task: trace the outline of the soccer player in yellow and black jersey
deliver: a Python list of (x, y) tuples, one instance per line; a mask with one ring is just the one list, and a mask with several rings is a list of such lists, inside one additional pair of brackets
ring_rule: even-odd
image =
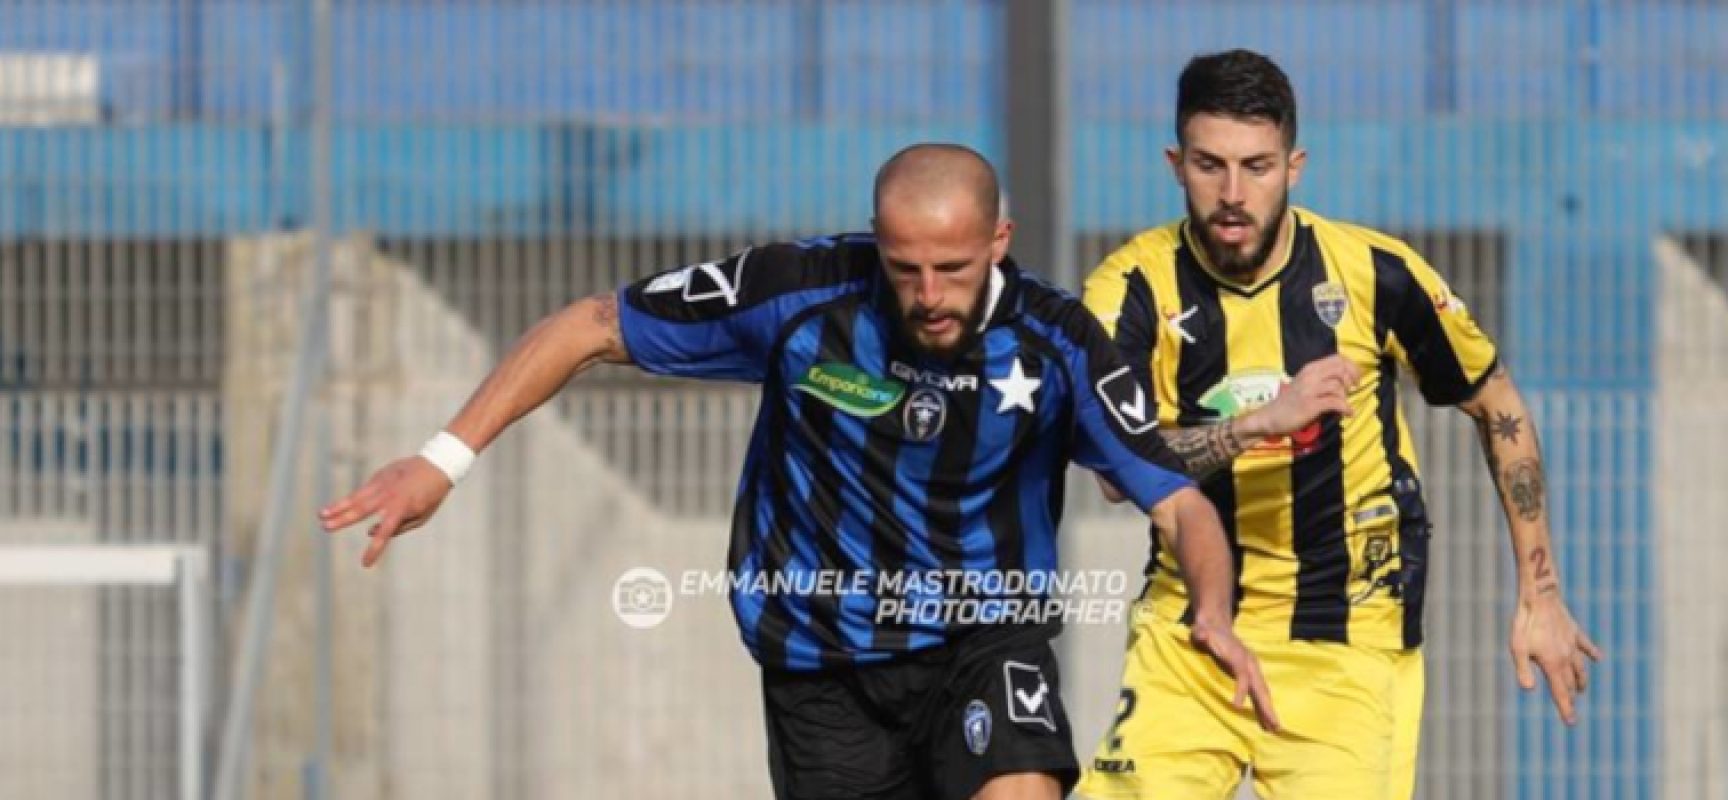
[[(1178, 81), (1177, 145), (1167, 155), (1187, 199), (1187, 219), (1144, 232), (1108, 257), (1086, 282), (1085, 299), (1154, 395), (1165, 436), (1185, 458), (1224, 518), (1235, 556), (1237, 633), (1258, 652), (1283, 725), (1275, 731), (1258, 728), (1251, 713), (1232, 703), (1229, 677), (1190, 642), (1191, 605), (1171, 555), (1154, 549), (1147, 586), (1131, 631), (1116, 724), (1106, 735), (1079, 790), (1092, 798), (1221, 798), (1230, 796), (1250, 763), (1261, 798), (1358, 800), (1412, 795), (1424, 683), (1421, 624), (1429, 535), (1416, 454), (1398, 402), (1399, 367), (1411, 370), (1427, 403), (1458, 407), (1478, 421), (1486, 456), (1510, 522), (1520, 590), (1510, 649), (1522, 687), (1534, 688), (1533, 664), (1544, 672), (1559, 713), (1570, 724), (1597, 651), (1566, 609), (1549, 540), (1541, 454), (1526, 406), (1489, 339), (1436, 271), (1402, 241), (1288, 205), (1307, 158), (1296, 146), (1295, 95), (1279, 66), (1254, 52), (1234, 51), (1193, 59)], [(1304, 367), (1343, 358), (1351, 413), (1329, 416), (1291, 436), (1267, 437), (1245, 413), (1263, 405)]]

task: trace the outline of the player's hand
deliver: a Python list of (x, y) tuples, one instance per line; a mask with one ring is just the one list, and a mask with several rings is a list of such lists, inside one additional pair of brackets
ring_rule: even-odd
[(1343, 355), (1333, 355), (1309, 363), (1299, 371), (1290, 384), (1284, 386), (1273, 400), (1251, 415), (1254, 432), (1267, 436), (1283, 436), (1293, 434), (1329, 413), (1349, 416), (1354, 414), (1348, 397), (1361, 378), (1360, 368)]
[(1256, 658), (1236, 636), (1229, 624), (1211, 624), (1198, 620), (1191, 628), (1191, 638), (1194, 645), (1214, 658), (1224, 670), (1236, 680), (1236, 689), (1232, 704), (1237, 708), (1243, 708), (1245, 699), (1251, 699), (1261, 727), (1269, 732), (1278, 732), (1281, 726), (1273, 706), (1270, 691)]
[(319, 517), (325, 530), (335, 532), (377, 514), (380, 520), (369, 530), (370, 542), (362, 558), (362, 565), (369, 568), (379, 561), (392, 538), (420, 527), (433, 515), (452, 488), (447, 476), (430, 462), (418, 455), (394, 461), (380, 469), (357, 490), (320, 510)]
[(1576, 724), (1575, 698), (1586, 691), (1589, 681), (1590, 663), (1602, 660), (1602, 652), (1578, 626), (1563, 601), (1556, 594), (1520, 601), (1511, 627), (1510, 650), (1520, 686), (1527, 691), (1537, 687), (1532, 662), (1542, 671), (1554, 703), (1563, 721), (1568, 725)]

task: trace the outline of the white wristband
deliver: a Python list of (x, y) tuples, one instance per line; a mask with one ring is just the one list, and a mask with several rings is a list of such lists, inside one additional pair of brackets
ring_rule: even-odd
[(419, 454), (446, 475), (452, 485), (459, 483), (475, 461), (477, 455), (461, 439), (445, 431), (441, 431), (425, 443)]

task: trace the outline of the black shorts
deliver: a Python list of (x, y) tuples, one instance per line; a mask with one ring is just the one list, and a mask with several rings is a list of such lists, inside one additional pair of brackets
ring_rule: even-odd
[(1078, 766), (1061, 700), (1058, 668), (1050, 642), (1054, 626), (1031, 628), (986, 628), (950, 644), (881, 664), (816, 672), (763, 671), (770, 768), (776, 796), (782, 800), (825, 800), (829, 798), (867, 798), (871, 800), (958, 800), (971, 797), (991, 777), (1009, 773), (1044, 772), (1060, 780), (1064, 796), (1078, 780)]

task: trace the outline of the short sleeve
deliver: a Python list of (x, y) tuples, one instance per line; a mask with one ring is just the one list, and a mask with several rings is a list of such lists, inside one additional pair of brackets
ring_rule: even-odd
[(656, 274), (620, 290), (619, 323), (624, 342), (633, 362), (648, 372), (682, 377), (760, 382), (767, 373), (778, 334), (784, 323), (804, 307), (839, 294), (845, 287), (814, 280), (803, 250), (791, 244), (746, 249), (723, 260), (692, 264)]
[(1376, 248), (1372, 251), (1376, 277), (1376, 327), (1382, 334), (1388, 350), (1413, 371), (1426, 402), (1438, 406), (1454, 405), (1469, 399), (1497, 366), (1498, 354), (1494, 342), (1481, 330), (1465, 304), (1438, 273), (1409, 248)]

